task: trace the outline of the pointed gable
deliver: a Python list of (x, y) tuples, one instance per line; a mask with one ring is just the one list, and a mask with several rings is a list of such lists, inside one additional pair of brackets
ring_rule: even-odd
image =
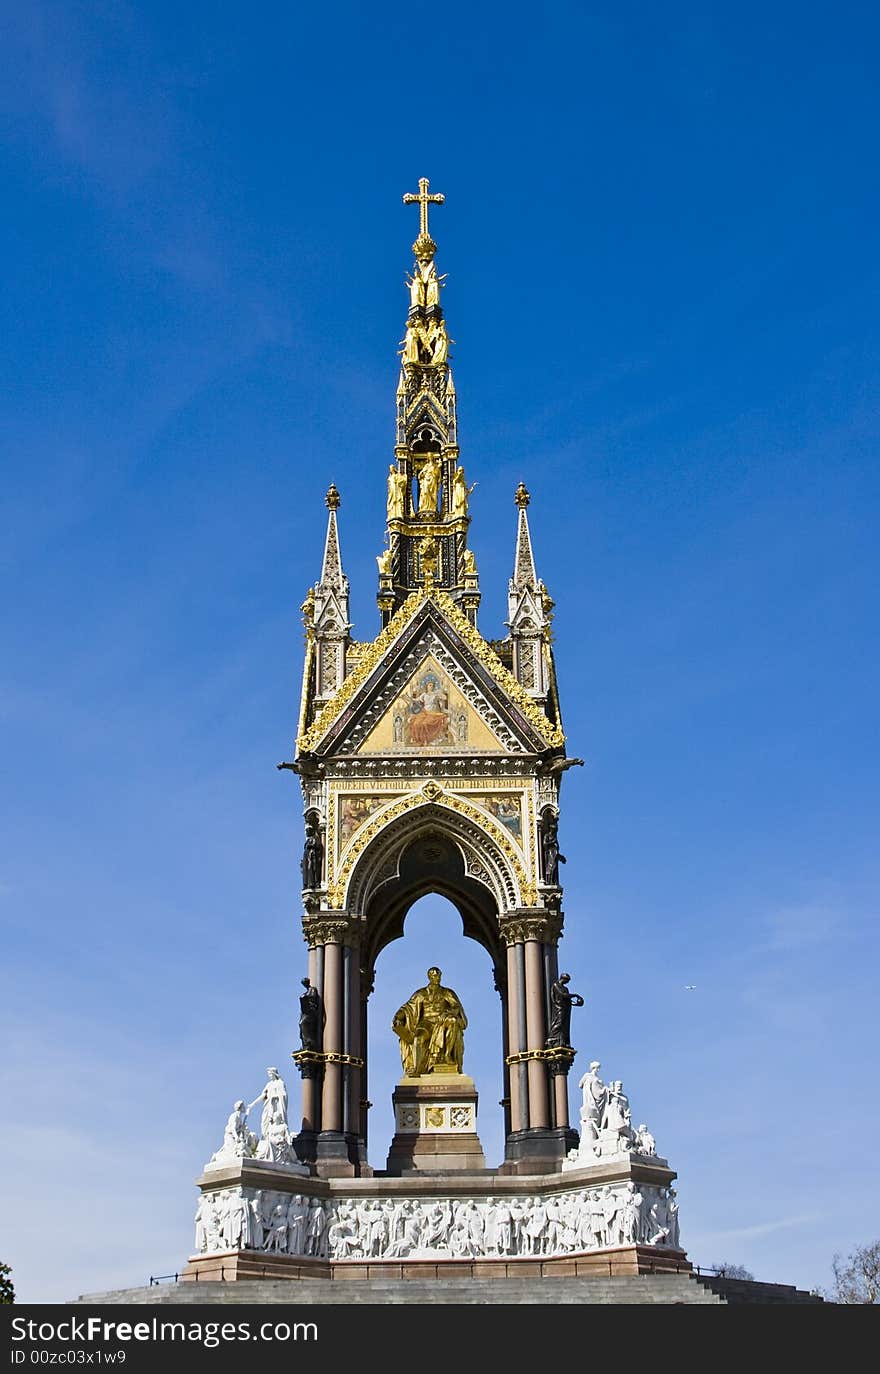
[[(373, 644), (366, 647), (356, 667), (298, 740), (300, 753), (351, 754), (381, 748), (383, 752), (419, 752), (438, 744), (445, 754), (455, 747), (456, 730), (477, 732), (473, 741), (458, 741), (464, 752), (538, 753), (564, 744), (562, 732), (536, 705), (451, 598), (436, 589), (411, 594)], [(433, 712), (436, 717), (457, 709), (459, 719), (447, 722), (422, 720), (414, 731), (404, 715), (405, 708), (412, 715), (439, 705), (442, 696), (448, 704)], [(433, 674), (438, 682), (423, 681)]]

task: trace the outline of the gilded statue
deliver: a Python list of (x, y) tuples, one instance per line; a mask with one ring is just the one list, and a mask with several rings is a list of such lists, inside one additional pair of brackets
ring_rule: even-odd
[(387, 490), (387, 520), (404, 519), (404, 509), (407, 480), (404, 474), (399, 471), (395, 464), (391, 464), (389, 468)]
[(427, 970), (428, 985), (414, 992), (394, 1016), (392, 1028), (399, 1038), (402, 1064), (406, 1077), (420, 1077), (433, 1073), (462, 1073), (465, 1031), (467, 1019), (460, 1001), (454, 991), (441, 985), (441, 970), (435, 966)]
[(432, 262), (428, 275), (425, 288), (425, 301), (426, 305), (429, 309), (439, 305), (439, 294), (442, 283), (445, 278), (438, 277), (434, 264)]
[(421, 307), (425, 304), (425, 284), (421, 275), (420, 271), (416, 270), (408, 284), (410, 292), (410, 305), (411, 309), (417, 309)]
[(403, 347), (402, 360), (404, 364), (417, 364), (420, 358), (419, 349), (419, 335), (415, 328), (407, 326)]
[(432, 365), (445, 364), (448, 358), (449, 340), (444, 321), (440, 320), (433, 332), (430, 339), (430, 345), (432, 349), (430, 361)]
[(467, 516), (469, 497), (477, 483), (468, 486), (466, 480), (463, 467), (459, 465), (454, 475), (452, 487), (452, 516)]
[(419, 514), (425, 513), (436, 514), (441, 472), (441, 462), (437, 455), (432, 454), (427, 456), (419, 474), (419, 489), (418, 510)]

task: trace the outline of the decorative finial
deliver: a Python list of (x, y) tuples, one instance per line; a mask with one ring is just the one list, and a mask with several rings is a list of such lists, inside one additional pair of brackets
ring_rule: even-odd
[(527, 508), (530, 502), (530, 494), (523, 482), (520, 482), (515, 493), (515, 504), (521, 510)]
[(340, 495), (335, 483), (331, 483), (325, 497), (325, 504), (329, 510), (334, 511), (338, 509), (341, 503)]
[(403, 204), (418, 203), (420, 208), (420, 232), (413, 245), (414, 256), (421, 262), (430, 262), (436, 251), (436, 244), (430, 237), (428, 225), (428, 207), (429, 203), (444, 204), (445, 194), (429, 194), (429, 179), (419, 178), (419, 193), (404, 193)]

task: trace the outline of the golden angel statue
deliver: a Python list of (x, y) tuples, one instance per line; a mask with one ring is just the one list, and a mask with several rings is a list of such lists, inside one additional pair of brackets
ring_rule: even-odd
[(420, 361), (419, 342), (419, 334), (418, 330), (411, 326), (407, 326), (403, 345), (402, 360), (404, 364), (416, 364)]
[(445, 364), (448, 358), (449, 342), (444, 320), (440, 320), (433, 329), (428, 345), (431, 349), (431, 365)]
[(417, 309), (425, 305), (425, 283), (420, 272), (417, 268), (411, 279), (407, 282), (410, 292), (410, 301), (411, 309)]

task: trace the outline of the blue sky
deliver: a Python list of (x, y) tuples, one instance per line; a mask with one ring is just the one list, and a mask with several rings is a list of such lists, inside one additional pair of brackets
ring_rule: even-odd
[[(3, 610), (2, 1095), (0, 1249), (24, 1301), (57, 1301), (178, 1269), (191, 1248), (195, 1175), (217, 1144), (233, 1098), (257, 1096), (266, 1065), (290, 1062), (305, 955), (299, 932), (300, 809), (294, 780), (273, 766), (292, 752), (302, 663), (298, 604), (319, 570), (328, 482), (341, 489), (340, 531), (358, 638), (376, 634), (375, 580), (415, 212), (400, 200), (425, 175), (448, 199), (434, 215), (457, 387), (486, 636), (503, 633), (519, 479), (528, 483), (537, 566), (557, 602), (557, 653), (569, 749), (588, 761), (563, 782), (566, 930), (560, 958), (588, 1005), (575, 1016), (576, 1078), (593, 1056), (618, 1078), (679, 1174), (683, 1241), (695, 1263), (736, 1260), (766, 1280), (825, 1286), (832, 1258), (880, 1235), (877, 1182), (860, 1165), (876, 1135), (878, 552), (876, 15), (865, 5), (450, 4), (422, 15), (410, 6), (60, 3), (0, 7), (4, 56), (0, 316)], [(425, 901), (380, 963), (371, 1021), (373, 1164), (384, 1162), (397, 1057), (389, 1016), (436, 960), (472, 1015), (465, 1062), (481, 1093), (480, 1128), (490, 1163), (500, 1162), (498, 1015), (485, 953), (459, 936), (449, 906)]]

